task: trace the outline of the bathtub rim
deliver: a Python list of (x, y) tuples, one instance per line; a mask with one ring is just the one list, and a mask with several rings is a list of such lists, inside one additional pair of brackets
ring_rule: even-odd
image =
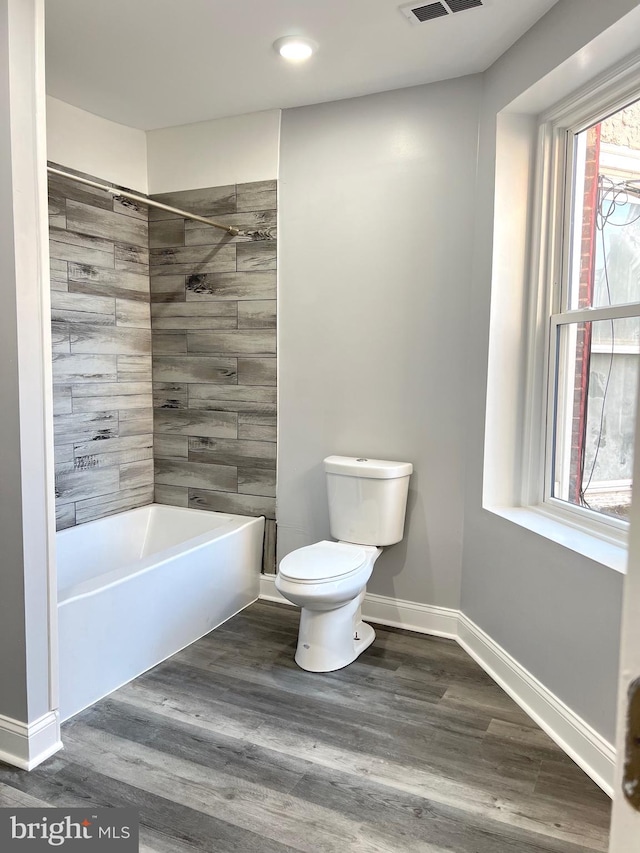
[[(122, 583), (132, 577), (144, 574), (155, 568), (159, 567), (181, 555), (201, 549), (212, 542), (225, 539), (237, 532), (261, 520), (266, 521), (265, 516), (246, 516), (180, 507), (166, 507), (168, 508), (190, 513), (196, 512), (218, 517), (223, 516), (228, 519), (227, 523), (217, 527), (143, 558), (129, 562), (117, 568), (59, 590), (57, 594), (58, 608), (87, 597), (97, 594), (102, 591)], [(168, 505), (154, 503), (126, 511), (126, 513), (156, 507), (164, 507)], [(115, 513), (85, 524), (83, 528), (124, 513)], [(72, 534), (76, 527), (60, 531), (58, 535)]]

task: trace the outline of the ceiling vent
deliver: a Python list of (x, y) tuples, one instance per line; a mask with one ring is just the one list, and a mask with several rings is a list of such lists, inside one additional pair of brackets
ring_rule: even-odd
[(414, 3), (400, 7), (400, 10), (407, 18), (414, 25), (423, 23), (455, 13), (482, 6), (484, 5), (484, 0), (438, 0), (438, 2), (420, 3), (416, 4)]
[(478, 7), (483, 5), (483, 0), (445, 0), (446, 4), (450, 8), (452, 13), (455, 13)]

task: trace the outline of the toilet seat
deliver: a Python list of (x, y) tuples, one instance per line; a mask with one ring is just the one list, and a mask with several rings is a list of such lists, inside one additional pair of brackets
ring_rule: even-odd
[(279, 568), (279, 572), (284, 578), (301, 583), (320, 583), (324, 581), (334, 581), (351, 575), (363, 566), (367, 560), (367, 553), (363, 547), (352, 544), (328, 541), (322, 541), (312, 545), (303, 547), (292, 552), (282, 559)]

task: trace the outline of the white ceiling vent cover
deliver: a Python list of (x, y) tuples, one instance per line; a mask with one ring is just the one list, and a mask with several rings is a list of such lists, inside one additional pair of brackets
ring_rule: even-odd
[(448, 15), (484, 5), (484, 0), (437, 0), (437, 2), (415, 3), (400, 7), (400, 10), (410, 22), (415, 25), (425, 23)]

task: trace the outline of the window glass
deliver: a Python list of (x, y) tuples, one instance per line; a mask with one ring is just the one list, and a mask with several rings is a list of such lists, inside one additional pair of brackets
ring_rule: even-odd
[(631, 501), (636, 392), (640, 362), (640, 317), (568, 324), (558, 325), (552, 496), (614, 517), (627, 518)]
[(636, 102), (574, 137), (574, 178), (572, 194), (571, 244), (566, 305), (569, 310), (614, 305), (640, 301), (640, 102)]

